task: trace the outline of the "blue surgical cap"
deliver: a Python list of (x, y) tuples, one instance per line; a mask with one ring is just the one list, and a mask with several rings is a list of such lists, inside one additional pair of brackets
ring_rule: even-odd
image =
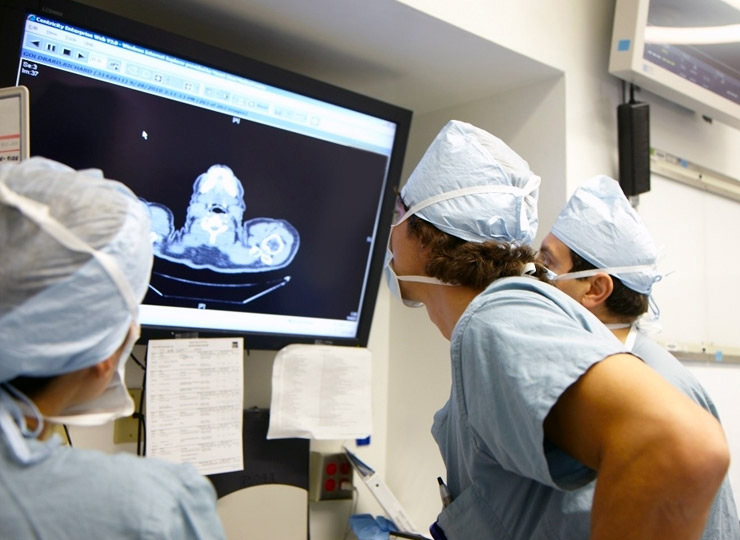
[(611, 273), (631, 289), (641, 294), (650, 295), (653, 284), (662, 278), (656, 267), (657, 251), (653, 240), (644, 223), (625, 196), (618, 182), (610, 177), (602, 175), (589, 179), (575, 191), (558, 217), (551, 232), (575, 253), (597, 268), (619, 269)]
[(19, 164), (0, 165), (0, 321), (0, 383), (20, 376), (50, 376), (75, 371), (105, 360), (120, 347), (136, 315), (136, 309), (146, 293), (152, 264), (152, 254), (148, 213), (137, 197), (121, 183), (104, 179), (100, 170), (76, 171), (66, 166), (44, 158), (31, 158)]
[(403, 187), (401, 196), (409, 211), (450, 235), (472, 242), (497, 241), (519, 244), (529, 244), (534, 238), (537, 228), (537, 198), (540, 178), (532, 172), (526, 162), (502, 141), (491, 134), (470, 124), (454, 120), (446, 124), (433, 141)]

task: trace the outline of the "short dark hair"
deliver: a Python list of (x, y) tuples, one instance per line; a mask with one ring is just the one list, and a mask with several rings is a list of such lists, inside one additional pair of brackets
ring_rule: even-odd
[[(611, 294), (606, 300), (605, 304), (608, 310), (614, 315), (631, 318), (632, 321), (647, 312), (649, 305), (648, 296), (633, 290), (628, 287), (617, 277), (611, 275), (614, 286)], [(570, 272), (574, 272), (595, 269), (596, 267), (584, 259), (572, 250), (570, 250), (571, 257), (573, 264)]]

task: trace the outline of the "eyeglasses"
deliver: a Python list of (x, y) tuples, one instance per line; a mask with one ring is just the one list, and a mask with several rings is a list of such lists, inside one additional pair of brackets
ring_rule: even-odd
[(401, 219), (407, 212), (408, 208), (402, 200), (399, 194), (396, 199), (392, 221), (392, 225), (398, 224)]

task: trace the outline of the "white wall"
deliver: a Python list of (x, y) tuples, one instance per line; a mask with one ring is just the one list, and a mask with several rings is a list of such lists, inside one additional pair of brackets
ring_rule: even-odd
[[(695, 350), (704, 346), (708, 351), (740, 349), (740, 335), (737, 331), (735, 306), (740, 305), (740, 256), (734, 246), (740, 245), (740, 203), (653, 174), (651, 191), (640, 196), (639, 211), (653, 234), (662, 253), (661, 263), (671, 274), (655, 287), (655, 297), (661, 310), (661, 323), (664, 329), (660, 339), (681, 349)], [(740, 131), (717, 123), (709, 124), (694, 114), (646, 93), (641, 98), (651, 103), (651, 145), (705, 167), (740, 180), (740, 155), (736, 152), (740, 144)]]

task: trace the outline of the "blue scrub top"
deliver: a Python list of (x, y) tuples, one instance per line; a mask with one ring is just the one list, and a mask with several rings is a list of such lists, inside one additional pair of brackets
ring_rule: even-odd
[(50, 453), (39, 461), (29, 464), (20, 463), (8, 446), (8, 441), (0, 430), (0, 538), (49, 540), (112, 539), (168, 539), (179, 540), (200, 539), (217, 540), (226, 538), (216, 511), (216, 499), (214, 487), (190, 465), (182, 465), (126, 454), (108, 455), (100, 452), (55, 445), (57, 441), (42, 442), (30, 439), (26, 442), (38, 453), (41, 445), (51, 445)]
[(454, 500), (438, 517), (438, 522), (449, 540), (499, 538), (529, 540), (588, 539), (595, 472), (544, 440), (543, 420), (562, 393), (596, 363), (614, 354), (628, 352), (625, 346), (594, 316), (579, 304), (554, 287), (529, 277), (498, 279), (471, 302), (454, 329), (451, 341), (452, 387), (449, 401), (435, 416), (432, 431), (447, 468), (447, 481)]

